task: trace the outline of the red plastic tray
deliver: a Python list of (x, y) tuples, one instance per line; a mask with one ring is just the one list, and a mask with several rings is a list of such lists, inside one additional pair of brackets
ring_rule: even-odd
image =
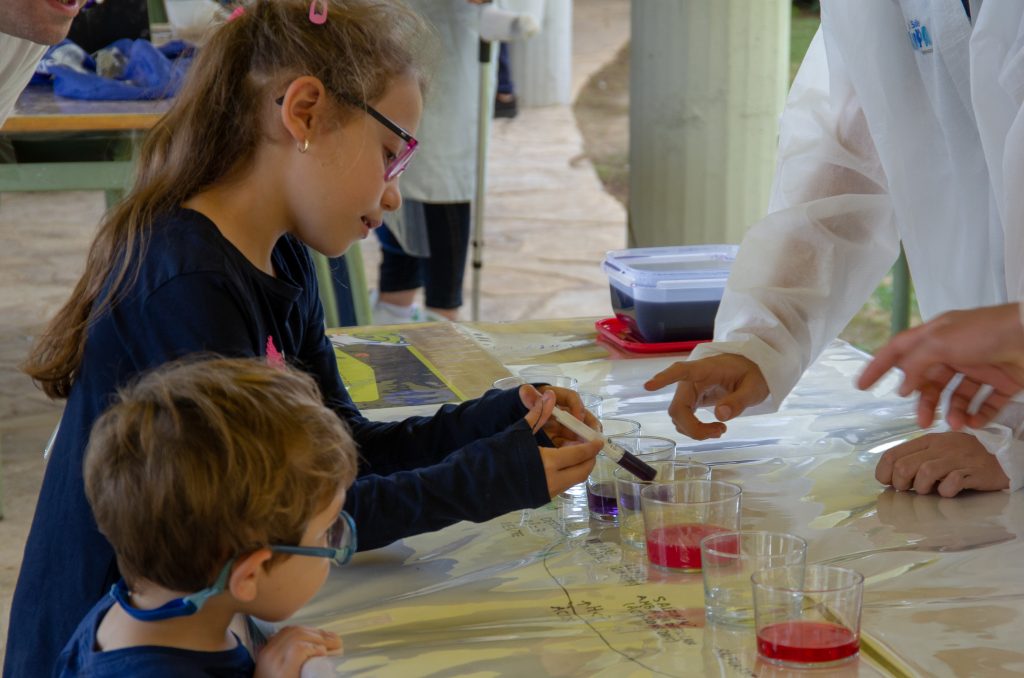
[(638, 340), (630, 331), (627, 325), (616, 317), (612, 317), (596, 321), (595, 326), (600, 336), (626, 351), (640, 353), (663, 353), (689, 351), (699, 344), (712, 340), (709, 339), (669, 342), (648, 343)]

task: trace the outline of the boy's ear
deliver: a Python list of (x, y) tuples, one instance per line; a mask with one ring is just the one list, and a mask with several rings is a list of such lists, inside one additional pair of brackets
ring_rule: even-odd
[(228, 581), (228, 590), (234, 598), (244, 602), (250, 602), (255, 599), (258, 593), (260, 581), (265, 574), (264, 563), (270, 559), (272, 554), (269, 548), (262, 548), (236, 560)]
[(330, 102), (323, 84), (318, 78), (306, 75), (298, 77), (290, 83), (283, 97), (280, 114), (282, 123), (294, 142), (299, 145), (311, 140), (318, 128), (324, 125)]

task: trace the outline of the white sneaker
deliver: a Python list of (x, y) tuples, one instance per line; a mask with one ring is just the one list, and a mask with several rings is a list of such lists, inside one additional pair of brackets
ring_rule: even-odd
[(439, 313), (434, 312), (429, 309), (423, 309), (424, 321), (436, 322), (441, 321), (448, 322), (452, 322), (449, 318)]
[(423, 310), (417, 303), (410, 306), (402, 306), (385, 302), (378, 301), (373, 305), (372, 318), (372, 323), (376, 325), (406, 324), (423, 322), (427, 319), (424, 316)]

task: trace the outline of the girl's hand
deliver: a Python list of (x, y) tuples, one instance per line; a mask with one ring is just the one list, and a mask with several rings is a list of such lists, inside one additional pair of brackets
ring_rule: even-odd
[(550, 498), (579, 483), (584, 482), (594, 467), (597, 455), (603, 447), (603, 441), (577, 442), (574, 434), (549, 417), (555, 406), (561, 405), (592, 427), (597, 427), (597, 420), (592, 414), (584, 410), (578, 394), (570, 390), (547, 386), (541, 387), (542, 394), (530, 384), (520, 386), (520, 395), (523, 402), (530, 410), (525, 419), (535, 433), (543, 428), (548, 437), (557, 444), (558, 448), (540, 447), (539, 451), (542, 459)]
[[(527, 384), (520, 387), (520, 396), (524, 405), (532, 410), (526, 419), (531, 422), (531, 427), (535, 432), (541, 429), (557, 447), (573, 444), (581, 441), (576, 435), (550, 417), (554, 405), (560, 407), (595, 430), (601, 430), (597, 418), (583, 407), (582, 401), (576, 392), (568, 389), (550, 386), (541, 386), (539, 390)], [(553, 406), (547, 407), (548, 400), (544, 400), (544, 407), (538, 410), (539, 416), (532, 422), (530, 418), (538, 404), (538, 400), (549, 399)], [(540, 425), (535, 424), (539, 421)]]
[(326, 656), (329, 652), (336, 654), (342, 647), (342, 640), (338, 635), (328, 631), (306, 627), (290, 626), (283, 628), (272, 636), (256, 658), (255, 678), (269, 678), (273, 677), (298, 678), (303, 664), (312, 657)]
[(570, 444), (556, 448), (541, 447), (540, 452), (545, 471), (549, 493), (551, 498), (573, 486), (585, 481), (594, 467), (597, 455), (604, 445), (601, 440), (582, 443)]

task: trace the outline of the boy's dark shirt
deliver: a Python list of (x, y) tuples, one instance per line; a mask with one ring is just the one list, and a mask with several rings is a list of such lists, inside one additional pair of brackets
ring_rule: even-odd
[(208, 652), (156, 646), (142, 646), (102, 652), (95, 651), (98, 626), (115, 601), (107, 594), (90, 610), (60, 654), (53, 672), (54, 678), (121, 678), (129, 676), (141, 678), (251, 678), (255, 670), (255, 665), (248, 651), (240, 641), (232, 650)]

